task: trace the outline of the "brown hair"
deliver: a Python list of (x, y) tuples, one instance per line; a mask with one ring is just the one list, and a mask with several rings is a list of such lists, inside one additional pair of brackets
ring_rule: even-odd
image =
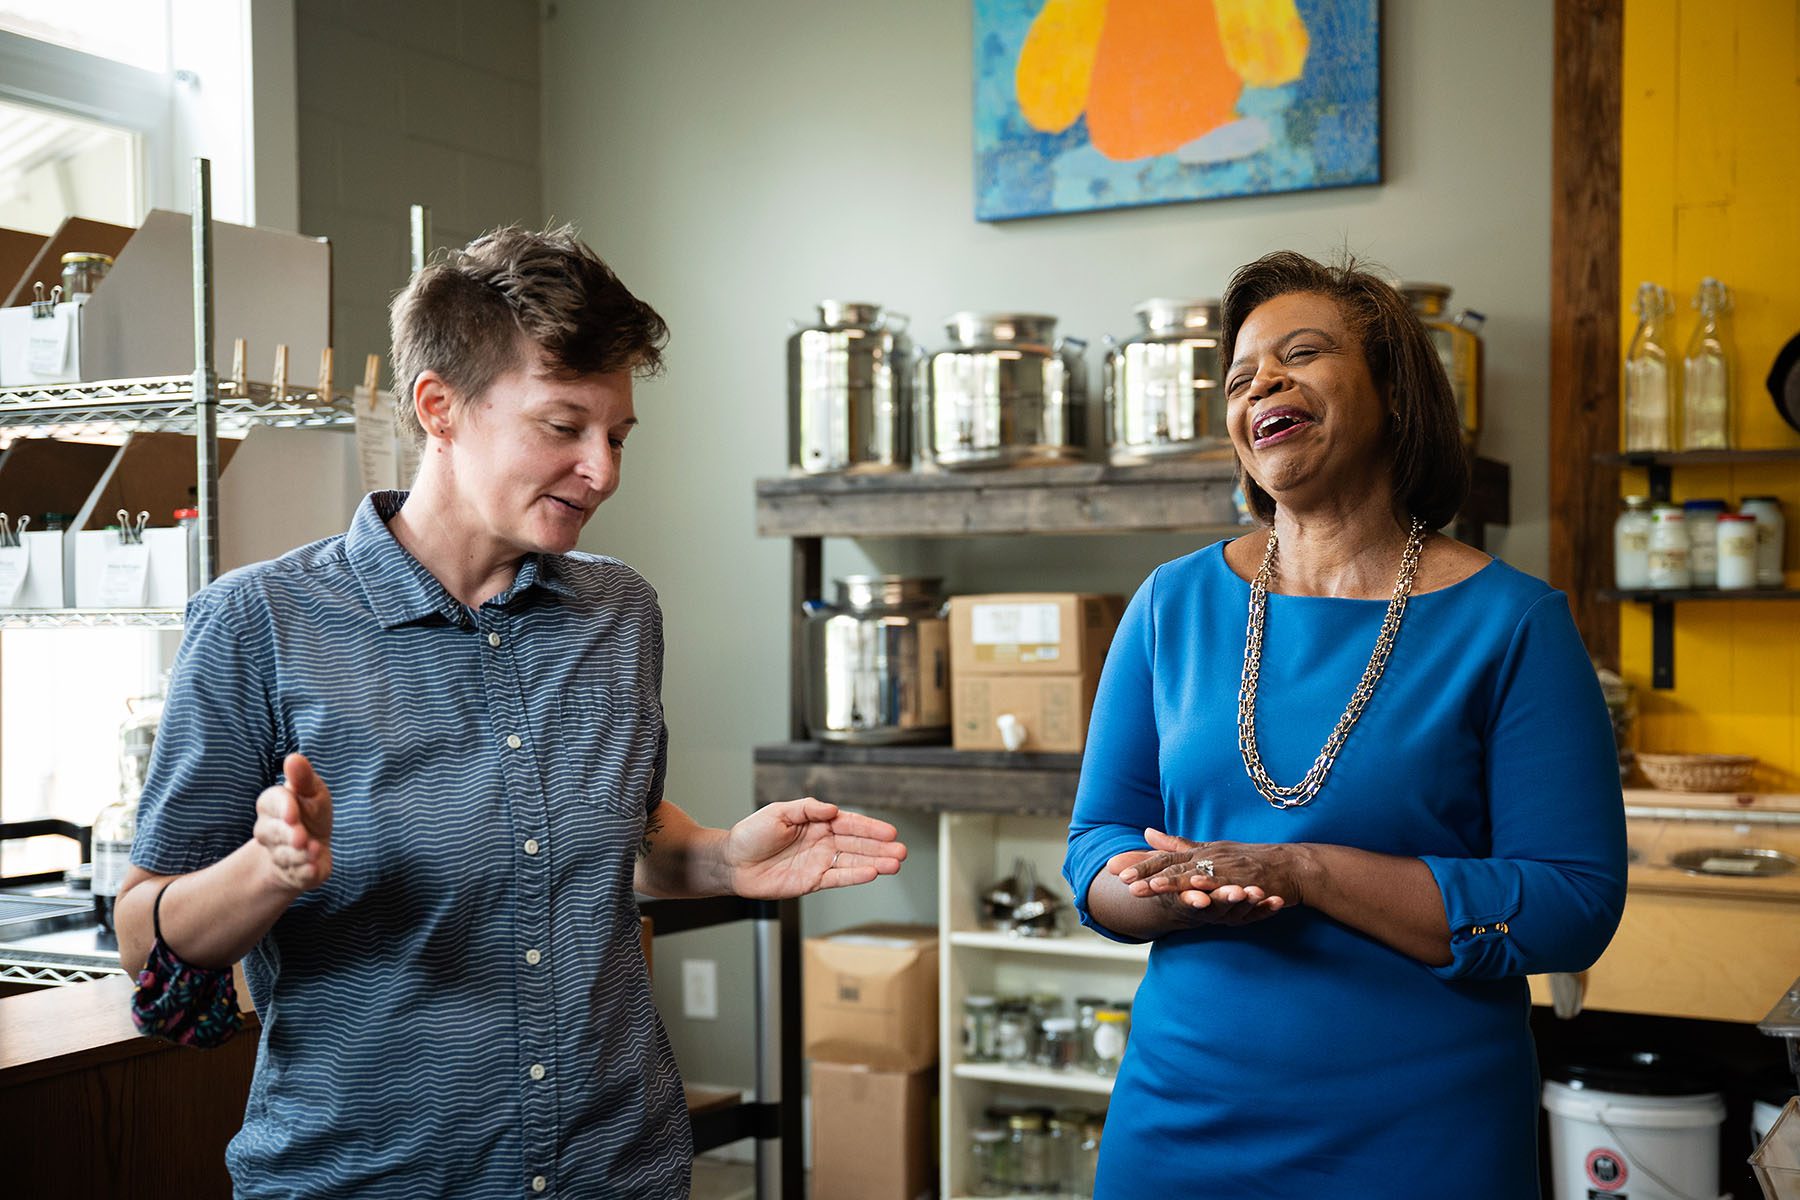
[(646, 375), (659, 371), (668, 333), (664, 320), (648, 305), (631, 294), (610, 268), (580, 241), (571, 225), (537, 232), (513, 226), (493, 230), (421, 269), (390, 304), (390, 321), (398, 426), (418, 444), (425, 439), (413, 403), (413, 388), (423, 371), (436, 370), (460, 404), (479, 399), (498, 376), (517, 367), (526, 352), (524, 338), (537, 345), (549, 370), (578, 377), (627, 369)]
[[(1240, 268), (1231, 278), (1222, 303), (1221, 362), (1232, 362), (1237, 333), (1253, 311), (1267, 301), (1292, 293), (1318, 294), (1335, 302), (1351, 330), (1358, 336), (1371, 377), (1388, 406), (1395, 493), (1409, 511), (1435, 530), (1450, 522), (1462, 507), (1471, 483), (1457, 405), (1444, 369), (1423, 323), (1396, 289), (1347, 255), (1340, 264), (1328, 266), (1293, 251), (1277, 251)], [(1266, 524), (1273, 522), (1275, 503), (1248, 475), (1240, 458), (1237, 477), (1253, 513)]]

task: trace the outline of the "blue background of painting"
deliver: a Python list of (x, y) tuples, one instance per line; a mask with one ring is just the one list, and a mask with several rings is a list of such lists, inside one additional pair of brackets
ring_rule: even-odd
[(1238, 107), (1240, 117), (1261, 116), (1274, 132), (1270, 143), (1254, 155), (1222, 163), (1183, 163), (1174, 153), (1128, 162), (1108, 160), (1091, 146), (1084, 117), (1060, 134), (1048, 135), (1029, 127), (1020, 112), (1014, 90), (1014, 71), (1028, 29), (1044, 0), (973, 0), (975, 217), (990, 220), (1120, 207), (1377, 183), (1381, 179), (1379, 0), (1297, 0), (1296, 7), (1309, 32), (1310, 47), (1301, 79), (1279, 88), (1244, 88)]

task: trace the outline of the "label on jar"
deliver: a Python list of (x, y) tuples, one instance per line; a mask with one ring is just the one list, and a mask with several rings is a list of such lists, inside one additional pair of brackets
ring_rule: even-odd
[(1627, 529), (1619, 531), (1617, 547), (1618, 552), (1627, 553), (1646, 553), (1649, 546), (1649, 530), (1635, 530)]
[(1121, 1059), (1124, 1053), (1126, 1037), (1122, 1029), (1117, 1023), (1103, 1022), (1096, 1025), (1093, 1036), (1095, 1057), (1104, 1062), (1115, 1062)]

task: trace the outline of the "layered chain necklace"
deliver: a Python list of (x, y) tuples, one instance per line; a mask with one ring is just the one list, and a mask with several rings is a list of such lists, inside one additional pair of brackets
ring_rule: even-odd
[(1242, 760), (1253, 784), (1270, 805), (1282, 809), (1302, 806), (1313, 800), (1327, 779), (1336, 758), (1383, 675), (1413, 587), (1426, 532), (1425, 523), (1415, 515), (1411, 523), (1398, 577), (1373, 651), (1361, 679), (1346, 708), (1309, 771), (1299, 783), (1288, 787), (1276, 784), (1265, 770), (1256, 745), (1255, 708), (1263, 646), (1268, 587), (1274, 577), (1277, 554), (1277, 535), (1272, 527), (1259, 571), (1252, 582), (1244, 662), (1241, 678), (1238, 709), (1238, 733)]

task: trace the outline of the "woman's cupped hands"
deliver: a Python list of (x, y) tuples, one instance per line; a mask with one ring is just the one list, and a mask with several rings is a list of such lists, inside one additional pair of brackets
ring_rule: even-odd
[(1122, 852), (1108, 861), (1105, 870), (1119, 878), (1133, 896), (1169, 908), (1187, 925), (1243, 925), (1268, 918), (1283, 909), (1303, 902), (1304, 857), (1295, 845), (1192, 841), (1153, 829), (1145, 829), (1149, 849)]

